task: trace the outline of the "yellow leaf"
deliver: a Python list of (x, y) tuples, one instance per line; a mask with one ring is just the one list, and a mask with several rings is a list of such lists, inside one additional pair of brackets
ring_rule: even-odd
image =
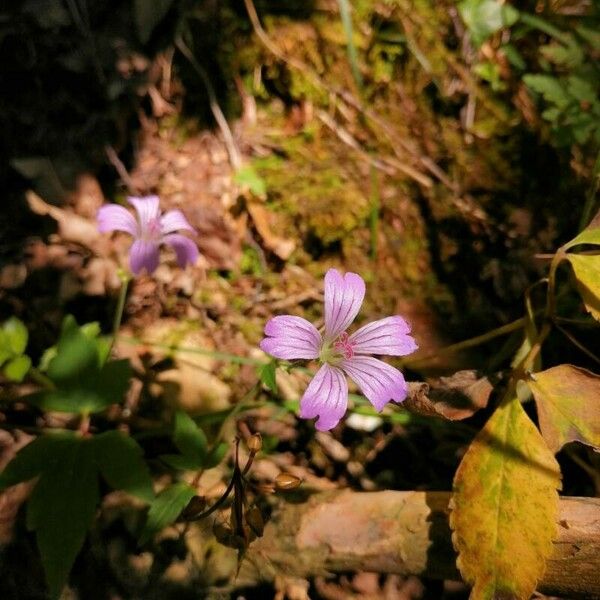
[(589, 255), (567, 254), (567, 258), (571, 264), (575, 272), (577, 288), (583, 300), (587, 310), (595, 319), (600, 320), (600, 255)]
[(570, 365), (560, 365), (534, 375), (528, 383), (533, 393), (536, 402), (541, 432), (550, 449), (556, 453), (568, 442), (579, 441), (600, 449), (600, 376), (581, 368)]
[(559, 467), (540, 434), (515, 397), (497, 409), (469, 447), (456, 473), (450, 519), (453, 543), (459, 555), (457, 564), (465, 581), (473, 586), (471, 599), (513, 598), (526, 600), (530, 597), (544, 572), (546, 559), (552, 551), (552, 541), (557, 533), (556, 521), (558, 510)]

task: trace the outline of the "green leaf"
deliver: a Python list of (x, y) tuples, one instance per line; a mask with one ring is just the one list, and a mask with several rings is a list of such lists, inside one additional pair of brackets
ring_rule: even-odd
[(541, 94), (545, 100), (556, 105), (560, 108), (566, 108), (571, 101), (567, 92), (557, 78), (548, 75), (538, 74), (526, 74), (523, 78), (524, 83), (535, 92)]
[(28, 339), (28, 332), (26, 326), (20, 320), (15, 317), (10, 317), (3, 325), (3, 331), (5, 335), (5, 339), (11, 351), (13, 356), (22, 355), (26, 348)]
[(205, 457), (207, 449), (207, 442), (205, 434), (188, 414), (182, 411), (177, 411), (175, 415), (175, 425), (173, 441), (181, 453), (189, 457), (201, 460)]
[(221, 443), (212, 450), (205, 458), (202, 466), (206, 469), (214, 468), (217, 465), (222, 461), (229, 448), (229, 445), (225, 443)]
[(143, 451), (134, 439), (118, 431), (109, 431), (94, 437), (92, 442), (96, 464), (105, 481), (114, 489), (122, 490), (147, 502), (152, 502), (155, 497), (152, 485), (152, 481), (148, 467), (143, 457)]
[(263, 365), (258, 368), (258, 375), (261, 381), (268, 389), (274, 393), (277, 393), (276, 372), (276, 367), (275, 362), (272, 361)]
[[(600, 245), (600, 211), (584, 230), (580, 232), (577, 236), (563, 246), (564, 251), (581, 244)], [(600, 177), (600, 173), (595, 173), (595, 177)]]
[(97, 370), (99, 362), (95, 343), (82, 333), (73, 317), (69, 315), (64, 320), (60, 337), (57, 347), (56, 356), (49, 362), (47, 372), (49, 377), (57, 384), (68, 384), (85, 378), (91, 373)]
[(77, 555), (81, 548), (94, 516), (99, 497), (97, 471), (93, 458), (92, 448), (89, 440), (78, 438), (73, 435), (48, 439), (53, 442), (47, 446), (43, 471), (32, 493), (27, 506), (27, 527), (35, 531), (42, 561), (52, 597), (58, 598)]
[(22, 448), (0, 474), (0, 491), (18, 483), (32, 479), (41, 473), (47, 463), (47, 458), (49, 454), (49, 448), (59, 440), (63, 439), (63, 435), (50, 435), (40, 436)]
[(576, 279), (576, 285), (586, 308), (595, 319), (600, 320), (600, 255), (589, 255), (567, 254), (566, 257), (573, 267)]
[(567, 443), (577, 441), (594, 447), (600, 451), (600, 376), (581, 368), (570, 365), (560, 365), (535, 374), (528, 382), (535, 398), (541, 432), (549, 447), (555, 454)]
[(557, 534), (558, 498), (557, 490), (560, 486), (560, 474), (558, 465), (539, 432), (524, 411), (518, 399), (514, 397), (496, 410), (469, 447), (456, 473), (450, 520), (453, 543), (459, 554), (457, 564), (465, 581), (473, 585), (472, 598), (483, 599), (501, 598), (529, 599), (544, 572), (546, 560), (552, 552), (552, 541)]
[(162, 491), (153, 502), (149, 510), (146, 524), (140, 539), (140, 543), (144, 544), (155, 534), (174, 522), (185, 507), (196, 494), (195, 489), (189, 485), (183, 482), (178, 482)]
[(195, 471), (203, 468), (205, 459), (186, 455), (176, 454), (169, 454), (167, 455), (161, 455), (160, 459), (169, 466), (177, 470), (184, 470)]
[(21, 382), (31, 367), (31, 360), (27, 355), (22, 355), (14, 358), (7, 363), (4, 367), (4, 375), (12, 381)]
[(234, 175), (233, 180), (238, 186), (248, 188), (253, 195), (258, 197), (262, 197), (266, 195), (266, 184), (264, 180), (251, 165), (246, 165), (238, 170)]
[(509, 27), (516, 22), (519, 16), (518, 11), (509, 5), (503, 5), (497, 0), (463, 0), (458, 6), (460, 14), (471, 35), (472, 40), (475, 45), (479, 46), (494, 33), (505, 27)]
[(100, 370), (96, 367), (87, 369), (79, 378), (70, 378), (59, 383), (58, 389), (41, 391), (25, 397), (26, 401), (37, 406), (42, 410), (86, 414), (103, 411), (107, 406), (120, 402), (128, 388), (131, 375), (131, 367), (127, 359), (107, 362)]

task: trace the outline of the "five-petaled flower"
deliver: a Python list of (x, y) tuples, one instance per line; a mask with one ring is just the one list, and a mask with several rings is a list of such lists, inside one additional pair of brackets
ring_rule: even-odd
[(176, 232), (183, 230), (196, 233), (180, 210), (171, 210), (161, 215), (158, 196), (147, 196), (145, 197), (129, 197), (128, 201), (134, 208), (137, 214), (137, 219), (125, 208), (116, 204), (108, 204), (101, 207), (97, 213), (98, 228), (100, 232), (119, 231), (127, 232), (133, 236), (134, 241), (130, 249), (130, 268), (133, 274), (137, 276), (144, 268), (150, 274), (154, 272), (159, 263), (159, 246), (164, 243), (170, 245), (176, 254), (178, 264), (183, 267), (188, 263), (192, 264), (196, 262), (199, 253), (196, 245), (192, 239)]
[(300, 317), (288, 315), (274, 317), (267, 322), (264, 330), (266, 337), (260, 343), (261, 349), (274, 357), (282, 359), (318, 359), (322, 365), (308, 386), (300, 402), (300, 417), (305, 418), (319, 417), (315, 427), (320, 430), (328, 430), (336, 426), (346, 412), (348, 399), (348, 385), (344, 374), (348, 375), (358, 386), (369, 401), (380, 412), (389, 401), (401, 402), (407, 397), (408, 388), (401, 371), (370, 355), (405, 356), (418, 349), (408, 324), (402, 316), (392, 316), (367, 324), (349, 336), (346, 330), (359, 312), (365, 293), (365, 282), (357, 273), (346, 273), (344, 277), (336, 269), (331, 269), (325, 274), (324, 307), (324, 330), (323, 335), (308, 321)]

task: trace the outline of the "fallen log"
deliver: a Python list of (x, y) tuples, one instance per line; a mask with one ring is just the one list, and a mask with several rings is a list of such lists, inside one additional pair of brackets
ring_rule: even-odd
[[(405, 575), (415, 575), (436, 579), (461, 579), (455, 564), (456, 555), (453, 549), (448, 521), (450, 493), (446, 492), (403, 492), (389, 491), (361, 493), (346, 490), (293, 496), (278, 507), (265, 527), (264, 536), (251, 544), (239, 574), (238, 585), (273, 579), (278, 576), (302, 578), (339, 572), (364, 571)], [(564, 497), (560, 499), (559, 534), (539, 588), (543, 593), (569, 597), (600, 598), (600, 499), (592, 498)]]

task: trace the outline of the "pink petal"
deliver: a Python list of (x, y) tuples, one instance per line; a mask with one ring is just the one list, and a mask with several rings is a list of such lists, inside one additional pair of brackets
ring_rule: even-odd
[(328, 340), (334, 340), (353, 322), (361, 306), (365, 293), (365, 284), (363, 279), (355, 273), (346, 273), (344, 277), (335, 269), (330, 269), (325, 276), (325, 289), (324, 293), (325, 307), (324, 311), (325, 327), (325, 335)]
[(348, 392), (347, 382), (343, 373), (340, 369), (324, 364), (309, 384), (300, 402), (300, 417), (309, 419), (319, 416), (315, 426), (319, 430), (324, 431), (329, 430), (336, 426), (347, 410)]
[(130, 249), (130, 267), (132, 272), (137, 275), (145, 268), (148, 274), (152, 274), (156, 269), (159, 263), (159, 248), (156, 243), (137, 239), (132, 245)]
[(138, 234), (136, 221), (132, 214), (123, 207), (116, 204), (108, 204), (101, 207), (98, 211), (97, 216), (98, 230), (102, 233), (112, 231), (123, 231), (128, 233), (135, 237)]
[(341, 367), (356, 383), (373, 406), (380, 412), (389, 401), (401, 402), (407, 397), (408, 388), (403, 375), (399, 370), (371, 356), (363, 356), (359, 355), (341, 362)]
[(350, 336), (348, 341), (353, 347), (354, 354), (372, 354), (402, 356), (410, 354), (419, 349), (413, 337), (409, 335), (411, 326), (400, 316), (391, 316), (365, 325)]
[(172, 247), (176, 254), (178, 264), (182, 269), (188, 264), (194, 264), (198, 258), (199, 252), (196, 243), (186, 236), (178, 234), (170, 234), (163, 237), (162, 241)]
[(315, 327), (308, 321), (300, 317), (285, 315), (274, 317), (267, 322), (264, 332), (267, 337), (261, 341), (260, 346), (263, 351), (277, 358), (286, 359), (314, 359), (319, 356), (321, 344), (321, 336)]
[(186, 218), (180, 210), (175, 209), (168, 211), (160, 217), (161, 231), (163, 235), (182, 230), (186, 230), (195, 233), (194, 228), (189, 223)]
[(128, 197), (128, 202), (133, 205), (138, 215), (140, 225), (142, 230), (145, 230), (148, 225), (160, 217), (159, 201), (160, 203), (159, 196), (151, 195), (153, 196), (137, 197)]

